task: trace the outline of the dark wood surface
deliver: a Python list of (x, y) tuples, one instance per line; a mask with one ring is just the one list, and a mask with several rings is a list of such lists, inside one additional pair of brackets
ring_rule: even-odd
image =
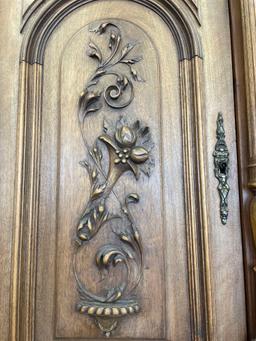
[[(84, 1), (83, 6), (75, 6), (76, 1), (33, 1), (28, 0), (11, 2), (4, 0), (0, 16), (4, 24), (1, 33), (1, 69), (3, 73), (1, 84), (1, 131), (1, 188), (3, 196), (0, 200), (1, 226), (0, 309), (0, 341), (49, 341), (56, 338), (60, 340), (101, 339), (101, 333), (92, 320), (75, 311), (78, 295), (72, 269), (73, 240), (76, 235), (77, 222), (88, 198), (89, 183), (85, 170), (77, 164), (85, 155), (77, 121), (77, 101), (90, 74), (95, 70), (95, 62), (86, 55), (86, 46), (93, 37), (87, 26), (111, 16), (124, 31), (124, 39), (139, 39), (138, 53), (143, 55), (143, 61), (138, 64), (138, 73), (147, 81), (136, 85), (134, 102), (120, 113), (141, 119), (151, 127), (154, 139), (156, 165), (151, 178), (136, 182), (130, 173), (117, 183), (117, 192), (121, 197), (127, 190), (138, 191), (142, 201), (131, 209), (141, 230), (144, 247), (143, 279), (137, 293), (142, 303), (142, 312), (121, 322), (113, 337), (125, 340), (145, 340), (246, 341), (244, 286), (240, 215), (242, 221), (247, 302), (247, 316), (249, 336), (255, 337), (255, 275), (252, 270), (255, 257), (248, 217), (249, 192), (247, 188), (247, 129), (240, 7), (231, 3), (230, 12), (232, 33), (236, 119), (235, 123), (232, 81), (230, 28), (227, 1), (212, 2), (208, 0), (134, 1)], [(212, 154), (216, 141), (216, 121), (219, 110), (223, 112), (227, 143), (230, 151), (231, 168), (228, 224), (224, 227), (220, 222), (218, 184), (214, 176)], [(83, 279), (94, 290), (103, 288), (93, 258), (97, 246), (113, 239), (105, 229), (79, 260), (79, 270)], [(86, 126), (86, 135), (91, 144), (101, 131), (102, 123), (96, 114)], [(109, 278), (113, 283), (125, 275), (117, 270)], [(239, 172), (241, 211), (239, 205), (237, 168)], [(117, 113), (108, 108), (105, 113), (114, 118)], [(111, 210), (114, 206), (115, 197), (108, 202)], [(98, 37), (97, 44), (104, 42)]]
[(248, 110), (246, 100), (247, 93), (246, 92), (245, 65), (245, 58), (243, 46), (244, 45), (243, 38), (241, 11), (241, 6), (239, 1), (233, 1), (231, 0), (229, 5), (230, 9), (233, 58), (234, 87), (235, 95), (235, 105), (236, 117), (238, 152), (239, 178), (240, 199), (243, 240), (244, 265), (246, 292), (247, 313), (248, 335), (249, 339), (256, 339), (256, 273), (253, 269), (256, 263), (256, 255), (250, 219), (250, 203), (253, 197), (252, 193), (248, 187), (248, 165), (249, 159), (248, 136), (248, 119), (247, 114)]

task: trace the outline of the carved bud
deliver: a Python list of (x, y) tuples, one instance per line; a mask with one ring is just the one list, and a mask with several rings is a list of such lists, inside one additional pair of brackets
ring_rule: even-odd
[(130, 157), (132, 161), (134, 161), (136, 163), (141, 163), (145, 162), (148, 158), (149, 156), (148, 152), (145, 148), (141, 147), (136, 147), (131, 150), (131, 152)]
[(132, 147), (135, 143), (137, 138), (135, 133), (132, 129), (127, 126), (123, 126), (117, 130), (115, 134), (115, 138), (118, 143), (121, 147)]

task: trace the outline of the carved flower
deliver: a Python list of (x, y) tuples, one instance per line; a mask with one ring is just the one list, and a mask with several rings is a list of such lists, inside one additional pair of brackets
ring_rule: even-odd
[(135, 144), (137, 137), (135, 133), (132, 129), (125, 125), (116, 130), (115, 137), (115, 138), (118, 144), (122, 147), (131, 147)]
[(105, 134), (100, 137), (100, 141), (101, 140), (113, 149), (115, 150), (116, 156), (114, 159), (114, 163), (118, 165), (119, 164), (127, 165), (134, 173), (137, 178), (140, 170), (149, 177), (154, 164), (154, 160), (150, 152), (154, 146), (152, 141), (150, 132), (149, 128), (144, 126), (140, 121), (136, 121), (136, 122), (132, 124), (128, 124), (122, 116), (114, 127), (110, 124), (105, 121), (104, 124), (104, 130)]
[(144, 147), (135, 145), (137, 138), (137, 136), (134, 130), (127, 126), (122, 126), (121, 128), (116, 131), (115, 138), (118, 144), (121, 148), (116, 150), (116, 154), (119, 156), (114, 160), (116, 164), (121, 162), (125, 163), (130, 159), (135, 163), (141, 163), (145, 162), (148, 158), (149, 157), (149, 153)]

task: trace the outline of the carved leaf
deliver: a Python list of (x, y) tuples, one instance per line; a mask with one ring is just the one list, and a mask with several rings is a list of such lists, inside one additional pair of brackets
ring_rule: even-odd
[(128, 245), (135, 251), (136, 251), (136, 242), (133, 235), (128, 231), (123, 231), (125, 232), (122, 232), (118, 234), (117, 234), (120, 240)]
[(143, 59), (140, 55), (139, 57), (134, 57), (130, 59), (123, 59), (122, 62), (128, 64), (134, 64), (142, 60)]
[(140, 121), (139, 120), (135, 121), (135, 123), (133, 125), (133, 129), (136, 131), (138, 131), (140, 127)]
[(85, 92), (82, 93), (79, 99), (79, 119), (81, 123), (83, 123), (85, 118), (89, 113), (98, 111), (101, 107), (101, 105), (99, 102), (100, 96), (101, 98), (101, 94), (100, 92), (88, 91), (86, 88)]
[(117, 84), (121, 85), (122, 89), (124, 90), (127, 86), (129, 83), (128, 78), (126, 76), (122, 75), (120, 75), (117, 79)]
[(109, 44), (110, 51), (111, 50), (113, 50), (120, 41), (121, 37), (116, 32), (112, 31), (110, 35)]
[(120, 299), (122, 295), (125, 288), (125, 283), (124, 283), (119, 287), (110, 289), (107, 294), (106, 298), (106, 302), (114, 302)]
[(97, 169), (95, 168), (94, 168), (91, 174), (93, 182), (94, 181), (97, 179), (98, 173)]
[(92, 42), (90, 42), (89, 45), (89, 49), (87, 51), (87, 55), (92, 58), (96, 58), (99, 62), (100, 64), (102, 60), (102, 55), (99, 48)]
[(130, 67), (131, 74), (134, 80), (140, 82), (145, 82), (145, 80), (141, 77), (139, 76), (137, 72), (134, 68)]
[(99, 35), (103, 34), (106, 30), (107, 26), (111, 24), (107, 22), (104, 23), (100, 24), (99, 26), (94, 29), (91, 29), (90, 32), (94, 32), (99, 34)]
[(94, 200), (100, 197), (103, 193), (106, 187), (106, 184), (102, 184), (104, 185), (97, 186), (93, 191), (91, 197), (92, 200)]
[(102, 153), (101, 149), (98, 146), (96, 142), (93, 148), (90, 152), (90, 154), (94, 160), (95, 160), (98, 165), (101, 165), (101, 161), (103, 156)]
[(82, 240), (87, 241), (91, 239), (98, 231), (103, 224), (108, 218), (108, 213), (105, 208), (104, 199), (99, 205), (85, 212), (80, 221), (77, 227), (78, 235), (78, 237)]
[(133, 255), (132, 254), (128, 249), (129, 248), (122, 248), (115, 245), (108, 244), (101, 247), (97, 253), (96, 258), (96, 263), (100, 270), (101, 269), (106, 268), (106, 269), (111, 265), (115, 266), (119, 263), (124, 261), (127, 259), (133, 259)]
[(140, 132), (140, 133), (142, 137), (147, 135), (147, 133), (148, 135), (150, 131), (149, 127), (145, 127), (141, 129)]
[(127, 57), (127, 54), (137, 45), (134, 43), (127, 43), (124, 47), (121, 52), (121, 59), (123, 59), (126, 55)]

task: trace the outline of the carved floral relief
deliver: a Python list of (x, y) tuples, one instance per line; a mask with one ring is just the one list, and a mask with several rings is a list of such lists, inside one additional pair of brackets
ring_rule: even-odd
[[(139, 204), (140, 197), (138, 193), (127, 193), (123, 201), (119, 199), (114, 189), (117, 182), (121, 182), (123, 174), (130, 172), (134, 177), (134, 181), (140, 181), (141, 174), (149, 177), (154, 167), (153, 149), (154, 145), (149, 127), (144, 123), (128, 115), (122, 116), (117, 114), (118, 109), (128, 107), (135, 97), (134, 84), (144, 82), (135, 65), (142, 61), (142, 56), (133, 55), (133, 50), (136, 44), (123, 42), (120, 28), (115, 23), (105, 22), (90, 30), (95, 34), (104, 35), (108, 38), (109, 55), (104, 57), (102, 51), (92, 40), (88, 45), (87, 55), (97, 61), (97, 68), (87, 83), (79, 99), (79, 106), (78, 115), (81, 134), (89, 157), (79, 163), (85, 168), (90, 179), (90, 195), (77, 225), (76, 238), (76, 244), (77, 248), (74, 259), (74, 273), (79, 295), (77, 306), (79, 312), (94, 319), (96, 324), (106, 337), (110, 336), (117, 326), (119, 318), (138, 313), (142, 308), (139, 299), (136, 295), (136, 290), (142, 277), (143, 259), (143, 250), (140, 229), (130, 210), (130, 205)], [(126, 277), (110, 287), (106, 285), (104, 292), (97, 293), (90, 291), (79, 277), (76, 267), (76, 256), (79, 251), (87, 252), (87, 247), (91, 240), (97, 237), (97, 233), (102, 229), (111, 227), (113, 220), (118, 228), (109, 228), (109, 233), (113, 235), (113, 242), (102, 245), (95, 253), (95, 263), (104, 281), (106, 280), (111, 269), (123, 266), (126, 270)], [(84, 123), (90, 119), (90, 115), (96, 115), (99, 111), (104, 109), (103, 102), (115, 111), (115, 119), (107, 117), (103, 120), (102, 130), (92, 147), (88, 145), (84, 131)], [(116, 197), (120, 205), (118, 214), (112, 212), (108, 208), (108, 200), (111, 193)], [(104, 88), (103, 78), (108, 78), (112, 81), (114, 76), (115, 82)]]

